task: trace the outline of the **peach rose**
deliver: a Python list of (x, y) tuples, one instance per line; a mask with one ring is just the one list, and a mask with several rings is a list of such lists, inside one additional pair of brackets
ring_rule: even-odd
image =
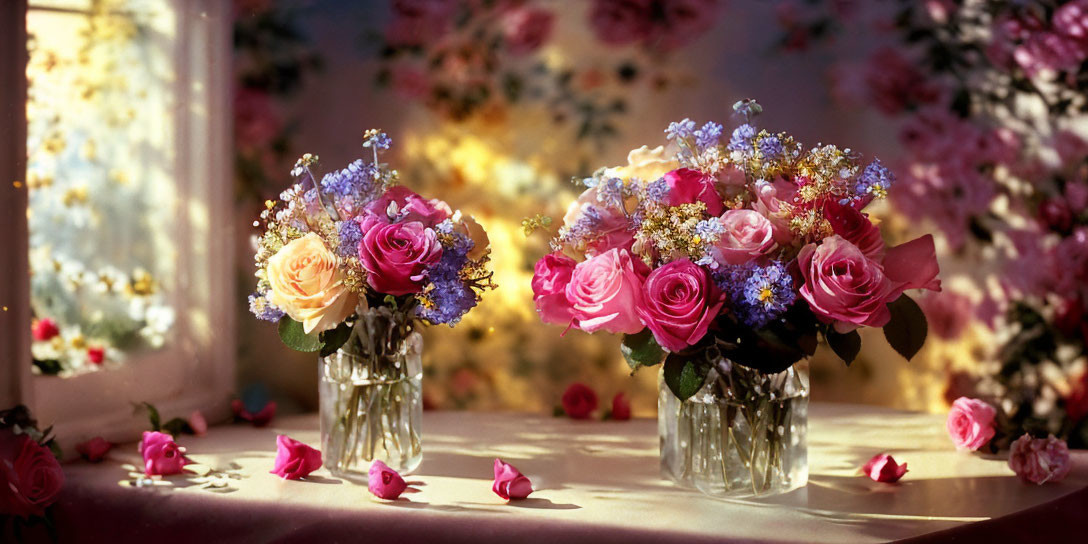
[(490, 242), (487, 233), (479, 223), (471, 216), (462, 216), (460, 223), (463, 231), (474, 243), (473, 248), (467, 253), (467, 257), (472, 260), (478, 260), (487, 254)]
[(628, 153), (628, 165), (611, 169), (614, 176), (626, 180), (637, 178), (647, 182), (657, 180), (669, 172), (680, 168), (680, 164), (674, 157), (672, 153), (667, 153), (663, 145), (652, 149), (647, 146), (643, 146)]
[(334, 328), (353, 313), (358, 297), (344, 285), (344, 278), (338, 266), (338, 257), (329, 250), (317, 234), (310, 233), (287, 244), (267, 261), (267, 279), (271, 287), (270, 301), (293, 319), (302, 323), (306, 333), (325, 331)]

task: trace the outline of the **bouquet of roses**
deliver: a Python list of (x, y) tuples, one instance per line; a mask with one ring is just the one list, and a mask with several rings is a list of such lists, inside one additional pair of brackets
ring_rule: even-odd
[(377, 130), (367, 130), (363, 146), (372, 149), (373, 161), (357, 160), (344, 169), (328, 173), (318, 183), (312, 171), (318, 157), (304, 154), (292, 171), (298, 182), (281, 194), (279, 202), (267, 201), (261, 216), (266, 228), (256, 243), (257, 290), (249, 299), (252, 312), (260, 319), (278, 322), (282, 341), (297, 350), (331, 355), (347, 341), (359, 314), (382, 305), (409, 332), (417, 323), (454, 325), (477, 304), (482, 289), (493, 287), (488, 267), (490, 250), (487, 235), (474, 219), (453, 210), (439, 199), (428, 200), (397, 184), (397, 172), (379, 161), (379, 150), (388, 150), (391, 138)]
[(940, 290), (933, 238), (928, 235), (895, 247), (887, 247), (876, 224), (862, 211), (873, 199), (884, 197), (895, 177), (877, 159), (862, 168), (855, 153), (829, 144), (806, 149), (789, 134), (756, 129), (751, 119), (762, 109), (749, 99), (733, 106), (746, 119), (724, 140), (722, 126), (711, 121), (699, 128), (690, 120), (672, 123), (666, 131), (668, 146), (632, 150), (626, 166), (601, 169), (583, 181), (586, 189), (568, 211), (550, 253), (537, 262), (532, 284), (536, 308), (543, 320), (592, 333), (600, 330), (624, 334), (622, 352), (633, 369), (664, 362), (663, 380), (680, 400), (689, 398), (702, 387), (711, 368), (727, 360), (770, 376), (813, 354), (821, 335), (848, 365), (859, 352), (861, 339), (856, 330), (861, 326), (882, 327), (892, 347), (909, 359), (922, 347), (927, 327), (923, 313), (904, 292), (912, 288)]

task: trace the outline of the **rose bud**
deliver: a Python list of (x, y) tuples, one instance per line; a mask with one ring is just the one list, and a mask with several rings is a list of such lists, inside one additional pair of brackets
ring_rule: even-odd
[(886, 483), (896, 483), (908, 471), (906, 462), (901, 465), (897, 464), (893, 457), (885, 453), (881, 453), (876, 455), (867, 462), (862, 469), (865, 474), (874, 481)]
[(277, 446), (277, 454), (274, 461), (274, 468), (269, 472), (279, 476), (284, 479), (299, 479), (304, 478), (322, 466), (321, 452), (303, 443), (283, 435), (278, 435), (276, 440)]
[(80, 454), (82, 458), (90, 462), (99, 462), (104, 459), (113, 446), (110, 442), (101, 437), (96, 437), (76, 445), (76, 451)]
[(573, 419), (587, 419), (597, 407), (597, 397), (594, 391), (586, 385), (579, 383), (572, 383), (564, 393), (561, 400), (563, 409), (568, 416)]
[(612, 408), (611, 415), (612, 419), (619, 421), (625, 421), (631, 419), (631, 408), (630, 403), (625, 394), (621, 392), (615, 395), (612, 400)]
[(371, 463), (368, 472), (368, 488), (370, 492), (381, 499), (390, 500), (395, 500), (406, 490), (407, 484), (401, 475), (396, 471), (392, 469), (380, 460), (376, 460)]
[(508, 500), (516, 500), (526, 498), (533, 491), (531, 481), (513, 466), (499, 459), (495, 459), (494, 464), (494, 478), (493, 491), (502, 498)]
[(182, 472), (184, 466), (191, 463), (184, 455), (184, 449), (178, 446), (169, 434), (158, 432), (145, 431), (139, 447), (139, 451), (143, 457), (145, 468), (145, 474), (149, 476), (156, 475), (170, 475)]

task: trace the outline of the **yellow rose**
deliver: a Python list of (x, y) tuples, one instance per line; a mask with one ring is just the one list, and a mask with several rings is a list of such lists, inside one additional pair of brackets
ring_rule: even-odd
[(633, 178), (638, 178), (646, 182), (651, 182), (660, 178), (668, 172), (679, 168), (680, 164), (674, 157), (672, 153), (667, 153), (663, 145), (652, 149), (647, 146), (643, 146), (628, 153), (628, 166), (612, 168), (613, 175), (625, 180)]
[(325, 331), (336, 327), (354, 312), (359, 297), (345, 286), (343, 275), (338, 266), (338, 258), (326, 246), (318, 235), (310, 233), (287, 244), (268, 260), (266, 272), (271, 287), (270, 300), (293, 319), (302, 323), (306, 333)]

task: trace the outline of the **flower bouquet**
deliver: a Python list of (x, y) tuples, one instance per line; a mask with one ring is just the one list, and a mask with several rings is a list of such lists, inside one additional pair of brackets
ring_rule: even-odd
[(279, 202), (268, 200), (261, 216), (266, 231), (256, 240), (257, 291), (249, 297), (251, 310), (260, 319), (278, 322), (281, 340), (295, 350), (319, 353), (322, 440), (326, 466), (333, 474), (365, 481), (369, 462), (380, 459), (401, 473), (410, 472), (420, 464), (421, 366), (422, 338), (416, 330), (421, 324), (455, 324), (476, 305), (483, 290), (494, 287), (488, 267), (490, 250), (486, 233), (474, 220), (436, 199), (428, 200), (397, 184), (398, 174), (379, 161), (379, 151), (390, 148), (388, 135), (369, 129), (362, 146), (372, 149), (372, 161), (356, 160), (345, 169), (328, 173), (318, 182), (312, 172), (318, 157), (304, 154), (291, 172), (298, 182), (281, 194)]
[(808, 389), (805, 369), (794, 367), (814, 353), (820, 336), (848, 365), (860, 351), (859, 326), (883, 327), (889, 343), (908, 359), (922, 347), (927, 329), (924, 315), (904, 291), (915, 288), (940, 290), (933, 238), (928, 235), (897, 247), (886, 247), (878, 228), (862, 210), (876, 198), (883, 197), (895, 178), (877, 159), (862, 168), (852, 150), (824, 144), (807, 150), (789, 134), (756, 129), (751, 118), (762, 110), (754, 101), (740, 101), (733, 107), (745, 120), (723, 142), (721, 125), (711, 122), (699, 128), (687, 119), (666, 129), (668, 145), (631, 151), (626, 167), (603, 168), (583, 181), (586, 189), (569, 209), (550, 253), (537, 262), (532, 284), (536, 308), (543, 321), (594, 333), (600, 330), (623, 334), (621, 351), (633, 370), (662, 363), (659, 421), (663, 473), (711, 494), (757, 494), (789, 490), (807, 481), (805, 436)]

